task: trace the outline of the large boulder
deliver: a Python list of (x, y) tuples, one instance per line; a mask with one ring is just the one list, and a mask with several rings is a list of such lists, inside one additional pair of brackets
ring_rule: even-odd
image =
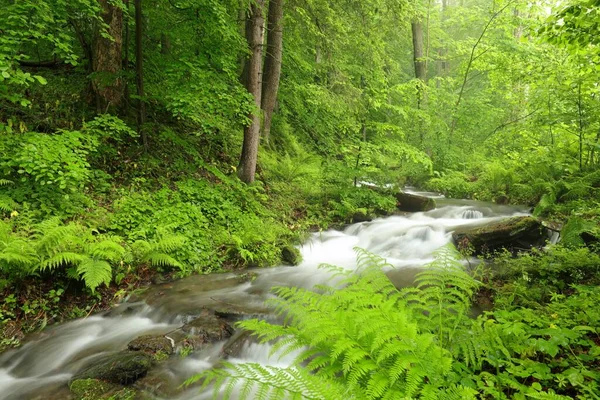
[(103, 381), (116, 384), (129, 385), (145, 375), (152, 365), (153, 361), (152, 357), (144, 353), (127, 351), (110, 355), (97, 360), (91, 365), (85, 368), (73, 376), (70, 381), (70, 386), (78, 380), (85, 380), (90, 379)]
[(484, 226), (472, 227), (465, 227), (457, 228), (453, 233), (453, 239), (457, 246), (460, 250), (472, 248), (476, 254), (487, 254), (502, 249), (506, 249), (511, 251), (515, 251), (527, 249), (544, 244), (546, 237), (546, 230), (541, 221), (534, 217), (522, 216), (518, 216), (498, 221)]
[(395, 194), (397, 202), (397, 208), (402, 211), (415, 212), (419, 212), (428, 211), (436, 208), (436, 202), (431, 198), (414, 194), (400, 192)]

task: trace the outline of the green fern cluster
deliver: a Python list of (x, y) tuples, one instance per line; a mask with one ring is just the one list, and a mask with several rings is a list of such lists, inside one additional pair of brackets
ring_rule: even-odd
[(598, 288), (577, 288), (578, 294), (568, 299), (560, 298), (546, 307), (538, 309), (509, 309), (483, 314), (476, 319), (468, 318), (473, 296), (480, 284), (465, 272), (455, 249), (446, 247), (438, 251), (435, 262), (417, 276), (415, 288), (397, 290), (382, 271), (387, 265), (380, 257), (358, 250), (358, 271), (352, 272), (331, 266), (325, 266), (333, 275), (334, 284), (318, 286), (311, 290), (296, 288), (278, 288), (271, 303), (284, 322), (280, 326), (257, 320), (242, 321), (238, 327), (252, 331), (263, 342), (275, 343), (271, 355), (298, 354), (289, 368), (266, 367), (256, 364), (226, 364), (190, 379), (189, 383), (203, 380), (203, 389), (212, 385), (215, 397), (243, 399), (415, 399), (534, 398), (539, 399), (567, 399), (569, 394), (579, 394), (585, 398), (597, 399), (600, 374), (593, 369), (600, 352), (597, 342), (600, 329), (600, 311), (595, 311), (593, 304), (600, 292)]
[(120, 236), (101, 234), (94, 230), (73, 222), (65, 224), (58, 218), (51, 218), (34, 226), (32, 235), (23, 235), (13, 232), (12, 226), (6, 222), (0, 221), (0, 273), (15, 280), (39, 273), (55, 274), (62, 271), (71, 279), (82, 280), (89, 289), (94, 291), (102, 284), (108, 285), (113, 279), (113, 266), (125, 263), (148, 263), (154, 266), (181, 266), (180, 262), (169, 255), (183, 245), (183, 237), (160, 231), (154, 239), (137, 241), (130, 247), (124, 244)]
[[(252, 330), (264, 342), (278, 339), (272, 351), (281, 355), (300, 351), (291, 369), (269, 369), (267, 377), (258, 365), (240, 366), (228, 365), (238, 378), (231, 380), (224, 379), (230, 372), (209, 372), (200, 377), (206, 378), (205, 385), (214, 381), (217, 387), (224, 386), (226, 394), (232, 392), (236, 383), (241, 379), (245, 382), (239, 398), (271, 398), (281, 385), (271, 384), (286, 376), (303, 382), (295, 382), (295, 386), (310, 383), (305, 379), (306, 373), (290, 374), (290, 370), (303, 370), (311, 374), (311, 382), (315, 379), (321, 380), (319, 393), (289, 391), (285, 393), (291, 398), (337, 399), (344, 398), (369, 399), (390, 399), (413, 398), (436, 399), (443, 392), (446, 398), (464, 399), (473, 398), (475, 391), (448, 380), (452, 370), (452, 353), (440, 345), (437, 332), (421, 329), (417, 315), (423, 306), (429, 309), (435, 301), (440, 306), (438, 297), (428, 285), (433, 282), (433, 271), (424, 274), (422, 280), (427, 296), (417, 304), (414, 292), (398, 291), (381, 270), (386, 264), (382, 258), (359, 250), (358, 271), (354, 273), (332, 266), (325, 266), (336, 278), (336, 285), (320, 286), (314, 291), (296, 288), (277, 288), (278, 299), (271, 301), (277, 313), (285, 319), (281, 326), (253, 320), (240, 323), (241, 328)], [(463, 292), (440, 305), (460, 312)], [(262, 393), (265, 397), (249, 397), (248, 385)], [(451, 284), (458, 277), (445, 279), (445, 284)], [(346, 389), (342, 394), (338, 389), (342, 387)]]

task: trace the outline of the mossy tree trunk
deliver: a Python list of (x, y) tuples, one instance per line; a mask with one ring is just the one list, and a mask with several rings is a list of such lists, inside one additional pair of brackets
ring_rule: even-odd
[[(122, 54), (123, 9), (109, 0), (97, 0), (102, 9), (102, 19), (106, 26), (102, 27), (99, 23), (95, 30), (92, 45), (92, 70), (93, 74), (92, 85), (96, 101), (97, 112), (101, 113), (117, 109), (121, 104), (123, 96), (123, 82), (121, 78)], [(106, 33), (110, 36), (106, 38)]]

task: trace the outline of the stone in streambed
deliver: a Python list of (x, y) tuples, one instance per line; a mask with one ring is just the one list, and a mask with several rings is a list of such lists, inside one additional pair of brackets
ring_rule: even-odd
[(173, 348), (172, 343), (169, 339), (164, 336), (145, 335), (137, 338), (132, 341), (128, 344), (128, 349), (134, 351), (141, 351), (145, 353), (153, 354), (162, 353), (169, 355), (173, 353)]
[(545, 232), (546, 230), (541, 221), (533, 217), (521, 216), (506, 219), (481, 227), (463, 227), (456, 229), (453, 233), (453, 239), (459, 249), (465, 249), (472, 248), (476, 254), (484, 254), (503, 249), (512, 250), (529, 249), (533, 247), (543, 245), (546, 237)]
[(234, 330), (228, 322), (217, 316), (211, 310), (204, 310), (200, 316), (176, 330), (165, 336), (169, 341), (172, 340), (176, 351), (180, 351), (185, 348), (198, 349), (206, 345), (230, 338), (233, 334)]
[(292, 266), (296, 266), (300, 264), (302, 260), (301, 252), (295, 246), (287, 245), (282, 248), (281, 253), (281, 257), (284, 264)]
[(415, 212), (419, 212), (428, 211), (436, 208), (436, 204), (434, 200), (430, 198), (423, 196), (401, 192), (395, 194), (397, 202), (397, 208), (402, 211)]
[(85, 368), (73, 376), (70, 381), (70, 387), (78, 380), (93, 379), (115, 384), (128, 385), (134, 382), (138, 379), (146, 375), (153, 363), (152, 357), (146, 354), (139, 352), (130, 352), (126, 351), (110, 355), (97, 360), (91, 365)]

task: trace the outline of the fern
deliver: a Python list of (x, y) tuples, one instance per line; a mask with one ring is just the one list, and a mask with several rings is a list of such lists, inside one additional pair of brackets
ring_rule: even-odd
[[(385, 399), (416, 398), (426, 394), (431, 398), (437, 393), (453, 393), (462, 398), (473, 398), (473, 391), (447, 382), (452, 366), (452, 355), (440, 345), (437, 335), (420, 329), (418, 323), (416, 303), (407, 298), (407, 294), (396, 289), (382, 271), (388, 264), (380, 257), (358, 249), (358, 269), (354, 272), (327, 265), (321, 267), (328, 269), (335, 278), (331, 286), (323, 285), (316, 287), (314, 291), (298, 288), (276, 288), (277, 298), (269, 302), (283, 319), (283, 326), (273, 325), (264, 321), (250, 320), (239, 323), (240, 328), (251, 330), (264, 342), (278, 339), (272, 350), (281, 356), (293, 352), (299, 352), (292, 367), (312, 373), (311, 378), (346, 386), (354, 398), (367, 399)], [(229, 370), (218, 372), (212, 371), (199, 376), (214, 383), (217, 389), (231, 387), (241, 381), (256, 381), (256, 375), (246, 370), (229, 366)], [(464, 284), (463, 277), (452, 270), (452, 278), (445, 278), (444, 283)], [(349, 394), (342, 396), (324, 392), (315, 398), (329, 399), (352, 398)], [(453, 309), (457, 309), (463, 297), (449, 296), (445, 303), (454, 304)], [(432, 283), (434, 278), (428, 275), (422, 282)], [(268, 386), (276, 382), (267, 380), (259, 383)], [(442, 252), (439, 257), (450, 256), (450, 252)], [(464, 292), (470, 292), (473, 283)], [(232, 374), (234, 383), (227, 377)], [(280, 374), (284, 370), (273, 370)]]
[(592, 231), (596, 228), (594, 223), (586, 221), (582, 218), (578, 216), (572, 216), (563, 227), (561, 231), (561, 240), (563, 244), (567, 246), (578, 247), (583, 246), (585, 243), (581, 236), (582, 233)]
[(139, 261), (144, 263), (148, 263), (153, 266), (162, 267), (176, 267), (183, 268), (182, 263), (175, 258), (172, 254), (183, 247), (187, 239), (181, 235), (177, 235), (165, 230), (160, 230), (156, 233), (156, 237), (150, 240), (138, 240), (133, 245), (133, 249), (136, 256)]
[(415, 312), (415, 318), (420, 321), (421, 325), (437, 335), (442, 345), (448, 348), (452, 349), (455, 336), (462, 324), (468, 322), (468, 313), (471, 307), (473, 294), (480, 285), (464, 270), (464, 266), (457, 260), (461, 256), (453, 246), (446, 246), (437, 251), (435, 261), (430, 264), (425, 271), (417, 274), (415, 281), (417, 289), (405, 289), (403, 292)]
[(77, 272), (83, 279), (87, 287), (94, 291), (99, 285), (104, 284), (108, 285), (112, 279), (112, 270), (111, 266), (107, 261), (88, 257), (86, 257), (81, 261), (77, 267)]
[(18, 205), (12, 198), (6, 195), (0, 195), (0, 211), (2, 211), (8, 213), (16, 209)]
[(366, 397), (352, 392), (343, 385), (335, 381), (316, 377), (299, 368), (276, 368), (253, 363), (245, 364), (238, 364), (224, 363), (223, 368), (210, 370), (201, 376), (197, 376), (187, 381), (188, 385), (201, 379), (205, 380), (201, 388), (205, 388), (212, 384), (214, 397), (226, 399), (252, 400), (267, 399), (279, 400), (284, 399), (361, 399)]

